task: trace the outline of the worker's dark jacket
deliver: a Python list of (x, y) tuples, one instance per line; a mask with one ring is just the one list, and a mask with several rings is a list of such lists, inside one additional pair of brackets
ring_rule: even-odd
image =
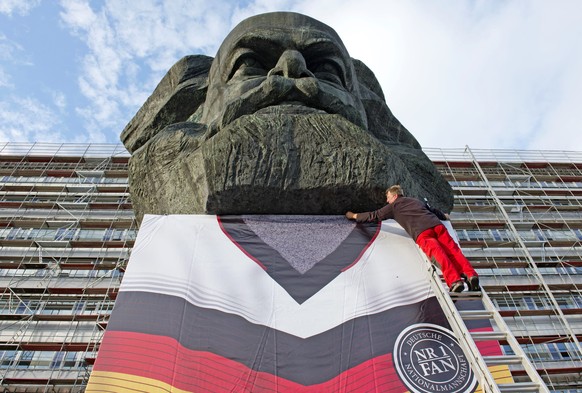
[(375, 211), (361, 213), (357, 213), (357, 222), (361, 222), (380, 221), (388, 219), (393, 219), (400, 224), (411, 237), (416, 241), (419, 234), (428, 229), (443, 223), (439, 219), (447, 219), (440, 210), (430, 207), (426, 204), (415, 198), (399, 196), (394, 202), (383, 207)]

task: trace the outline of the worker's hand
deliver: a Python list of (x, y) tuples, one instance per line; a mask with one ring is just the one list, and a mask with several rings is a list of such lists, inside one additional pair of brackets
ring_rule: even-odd
[(356, 214), (350, 211), (349, 211), (345, 213), (345, 217), (348, 219), (353, 220), (351, 219), (356, 219)]

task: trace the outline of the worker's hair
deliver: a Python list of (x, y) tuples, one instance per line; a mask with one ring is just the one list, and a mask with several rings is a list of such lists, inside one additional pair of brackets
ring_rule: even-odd
[(391, 193), (391, 194), (395, 194), (399, 196), (403, 196), (404, 195), (402, 189), (400, 185), (393, 185), (386, 190), (386, 194)]

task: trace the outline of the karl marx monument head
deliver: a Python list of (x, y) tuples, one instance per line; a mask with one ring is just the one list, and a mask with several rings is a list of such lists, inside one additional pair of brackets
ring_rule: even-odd
[(315, 20), (299, 14), (283, 13), (260, 15), (243, 21), (230, 33), (220, 48), (210, 70), (208, 91), (202, 121), (211, 127), (222, 128), (241, 116), (256, 113), (322, 113), (337, 114), (363, 128), (367, 128), (366, 114), (359, 95), (357, 80), (352, 60), (337, 34), (327, 26)]
[(122, 132), (121, 139), (130, 153), (130, 192), (138, 221), (145, 214), (343, 214), (347, 209), (365, 210), (382, 205), (386, 185), (401, 184), (411, 196), (424, 197), (437, 207), (450, 212), (453, 200), (451, 188), (422, 151), (419, 144), (390, 112), (376, 77), (363, 63), (350, 57), (340, 38), (332, 28), (305, 15), (287, 12), (276, 12), (254, 16), (243, 21), (228, 34), (214, 59), (203, 55), (186, 56), (172, 67), (143, 106)]

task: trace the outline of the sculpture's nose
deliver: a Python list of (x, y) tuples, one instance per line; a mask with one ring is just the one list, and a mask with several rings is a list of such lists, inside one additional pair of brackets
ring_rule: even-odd
[(283, 52), (275, 67), (269, 71), (268, 76), (277, 75), (292, 78), (314, 77), (314, 75), (307, 69), (306, 62), (302, 54), (299, 51), (290, 49)]

